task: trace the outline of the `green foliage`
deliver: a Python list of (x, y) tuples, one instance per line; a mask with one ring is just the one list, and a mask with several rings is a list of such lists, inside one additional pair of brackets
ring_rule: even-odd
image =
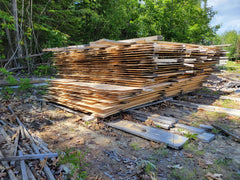
[(135, 150), (140, 150), (141, 149), (138, 143), (131, 143), (130, 146)]
[(224, 48), (225, 49), (228, 51), (228, 54), (227, 54), (229, 58), (234, 60), (236, 59), (240, 59), (240, 50), (239, 52), (240, 46), (240, 32), (234, 31), (236, 30), (232, 30), (230, 31), (226, 31), (221, 35), (216, 36), (214, 39), (214, 44), (231, 44), (232, 46)]
[(46, 65), (41, 65), (39, 66), (38, 66), (36, 70), (32, 73), (34, 73), (34, 75), (41, 76), (46, 76), (51, 74), (51, 70), (52, 71), (50, 66)]
[(13, 88), (9, 87), (3, 87), (1, 91), (1, 96), (5, 99), (9, 99), (12, 94), (14, 94), (14, 92)]
[(155, 170), (157, 170), (157, 169), (156, 165), (155, 165), (149, 161), (147, 160), (141, 160), (138, 164), (137, 162), (138, 167), (143, 168), (146, 174), (151, 175), (152, 173), (151, 172)]
[(190, 180), (197, 179), (196, 172), (195, 168), (194, 170), (192, 170), (184, 168), (180, 169), (173, 169), (170, 173), (170, 175), (171, 179), (184, 180)]
[(59, 165), (64, 164), (70, 164), (71, 174), (71, 176), (75, 179), (79, 179), (79, 180), (83, 179), (87, 177), (87, 173), (84, 169), (87, 165), (87, 164), (84, 159), (86, 154), (79, 150), (75, 150), (72, 148), (70, 148), (66, 147), (66, 148), (59, 156)]
[(154, 154), (164, 157), (167, 157), (169, 153), (169, 150), (166, 148), (162, 147), (160, 148), (156, 150), (155, 150)]
[(16, 85), (18, 81), (16, 81), (18, 80), (11, 75), (9, 75), (6, 77), (6, 81), (10, 84), (8, 85)]
[(8, 69), (3, 68), (0, 68), (0, 73), (1, 73), (5, 76), (11, 75), (13, 73), (6, 70)]
[(30, 79), (28, 78), (21, 78), (20, 80), (20, 84), (18, 89), (23, 92), (23, 91), (27, 91), (31, 89), (33, 87), (31, 83), (30, 85)]
[(188, 140), (196, 140), (198, 135), (199, 134), (193, 134), (188, 131), (186, 132), (188, 133), (184, 133), (185, 138), (186, 137), (190, 139)]

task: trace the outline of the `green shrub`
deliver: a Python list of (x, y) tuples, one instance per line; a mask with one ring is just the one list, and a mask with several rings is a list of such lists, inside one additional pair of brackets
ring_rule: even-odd
[(53, 70), (51, 69), (55, 67), (51, 67), (48, 65), (41, 65), (39, 66), (38, 66), (36, 70), (32, 73), (34, 73), (34, 75), (39, 76), (46, 76), (51, 74), (52, 71)]
[(87, 165), (87, 164), (84, 159), (85, 157), (85, 153), (79, 150), (74, 150), (73, 148), (69, 148), (67, 146), (64, 152), (60, 153), (59, 158), (59, 164), (57, 165), (66, 164), (70, 164), (70, 168), (71, 172), (70, 176), (72, 176), (74, 180), (75, 179), (79, 179), (79, 180), (83, 179), (87, 177), (87, 172), (84, 170)]
[(21, 78), (20, 80), (20, 84), (18, 89), (23, 92), (23, 91), (27, 91), (31, 89), (32, 88), (32, 84), (30, 84), (30, 79), (28, 78)]

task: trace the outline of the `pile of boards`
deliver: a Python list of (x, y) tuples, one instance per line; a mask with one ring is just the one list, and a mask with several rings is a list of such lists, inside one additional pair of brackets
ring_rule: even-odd
[(46, 49), (43, 51), (51, 51), (55, 52), (55, 63), (59, 71), (59, 79), (53, 80), (49, 89), (49, 94), (46, 98), (50, 101), (70, 107), (76, 110), (93, 113), (96, 117), (106, 117), (126, 109), (163, 98), (165, 96), (173, 96), (182, 93), (186, 93), (199, 88), (204, 80), (214, 71), (214, 65), (218, 63), (221, 58), (225, 56), (226, 52), (217, 46), (208, 46), (170, 42), (160, 41), (161, 36), (154, 36), (152, 37), (115, 41), (104, 39), (92, 42), (88, 45), (75, 46), (71, 46), (64, 48), (58, 48)]

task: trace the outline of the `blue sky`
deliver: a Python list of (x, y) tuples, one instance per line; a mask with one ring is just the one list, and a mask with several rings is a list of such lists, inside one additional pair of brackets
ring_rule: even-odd
[(229, 30), (235, 30), (239, 32), (240, 32), (240, 0), (208, 0), (208, 6), (212, 6), (214, 10), (218, 12), (213, 19), (211, 23), (211, 25), (221, 24), (221, 28), (217, 31), (218, 34), (222, 34), (224, 31)]

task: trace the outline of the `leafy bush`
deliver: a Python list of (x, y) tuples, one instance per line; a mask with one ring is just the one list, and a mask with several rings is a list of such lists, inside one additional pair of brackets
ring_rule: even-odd
[(88, 164), (84, 161), (85, 153), (82, 153), (84, 152), (77, 150), (72, 149), (74, 148), (69, 148), (67, 146), (64, 152), (60, 154), (59, 159), (59, 165), (64, 164), (69, 164), (71, 165), (70, 169), (71, 171), (71, 175), (73, 178), (74, 179), (83, 179), (87, 177), (87, 173), (84, 169), (87, 165)]
[(0, 68), (0, 72), (5, 76), (12, 74), (13, 73), (8, 71), (4, 68)]
[(28, 78), (21, 78), (20, 80), (20, 84), (18, 89), (23, 92), (24, 91), (30, 90), (32, 88), (32, 84), (30, 84), (30, 79)]
[(36, 70), (32, 73), (34, 73), (34, 75), (39, 76), (43, 76), (50, 75), (52, 71), (52, 67), (51, 67), (47, 65), (41, 65), (39, 66), (38, 66)]

